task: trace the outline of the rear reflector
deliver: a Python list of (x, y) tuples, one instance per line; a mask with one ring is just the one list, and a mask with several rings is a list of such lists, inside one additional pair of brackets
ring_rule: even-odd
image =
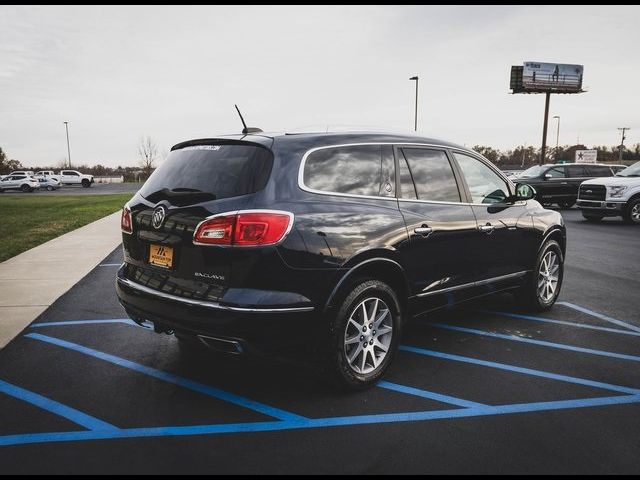
[(122, 232), (126, 233), (131, 234), (133, 230), (132, 227), (132, 222), (131, 211), (126, 205), (122, 210), (121, 219), (121, 228)]
[(222, 214), (206, 220), (199, 224), (194, 234), (194, 243), (204, 245), (227, 245), (248, 246), (271, 245), (275, 244), (282, 240), (291, 227), (293, 220), (293, 213), (278, 211), (257, 211), (243, 211), (233, 214)]

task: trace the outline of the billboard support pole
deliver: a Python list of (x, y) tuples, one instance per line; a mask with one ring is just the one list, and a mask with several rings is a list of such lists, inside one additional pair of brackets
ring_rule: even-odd
[(550, 99), (550, 92), (546, 92), (545, 99), (545, 107), (543, 128), (543, 132), (541, 152), (539, 164), (541, 165), (544, 164), (546, 153), (547, 130), (548, 128), (548, 119)]

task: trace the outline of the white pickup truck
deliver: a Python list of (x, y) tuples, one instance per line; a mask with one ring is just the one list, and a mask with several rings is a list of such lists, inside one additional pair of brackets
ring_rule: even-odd
[(640, 225), (640, 161), (610, 177), (596, 178), (581, 183), (576, 204), (582, 211), (583, 217), (589, 221), (600, 221), (603, 217), (622, 216), (626, 222)]
[(64, 185), (80, 185), (85, 188), (89, 188), (94, 182), (93, 175), (89, 175), (83, 174), (77, 171), (71, 170), (61, 170), (57, 176), (54, 176)]

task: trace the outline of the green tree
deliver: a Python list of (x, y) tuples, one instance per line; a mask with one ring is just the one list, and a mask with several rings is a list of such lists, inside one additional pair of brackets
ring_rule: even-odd
[(6, 154), (0, 146), (0, 174), (4, 175), (10, 173), (11, 171), (23, 169), (21, 162), (13, 159), (9, 160)]

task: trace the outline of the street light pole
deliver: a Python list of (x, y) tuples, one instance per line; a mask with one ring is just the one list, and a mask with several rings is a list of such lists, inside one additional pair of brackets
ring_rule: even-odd
[(558, 160), (559, 144), (559, 140), (560, 120), (560, 116), (555, 116), (552, 118), (557, 119), (557, 126), (556, 145), (556, 161)]
[(626, 130), (628, 130), (631, 128), (627, 127), (620, 127), (616, 129), (620, 131), (621, 131), (621, 143), (619, 147), (619, 160), (620, 164), (622, 162), (622, 158), (624, 146), (625, 134)]
[(70, 149), (69, 137), (68, 128), (68, 122), (66, 121), (64, 121), (66, 131), (66, 135), (68, 151), (68, 168), (71, 168)]
[(418, 105), (418, 86), (419, 78), (418, 76), (414, 76), (409, 79), (410, 80), (415, 80), (415, 112), (414, 127), (414, 131), (417, 131), (417, 125)]

